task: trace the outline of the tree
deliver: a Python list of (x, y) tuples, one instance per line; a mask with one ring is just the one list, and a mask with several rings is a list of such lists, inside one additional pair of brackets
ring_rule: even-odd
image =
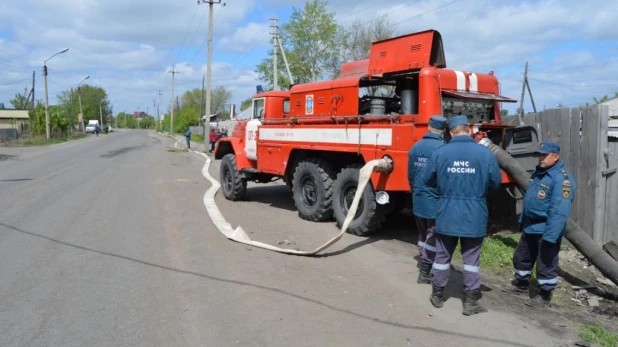
[(220, 118), (224, 120), (223, 115), (228, 115), (225, 119), (229, 119), (229, 112), (227, 107), (232, 97), (232, 93), (223, 86), (217, 86), (211, 93), (211, 104), (212, 112), (220, 114)]
[(252, 98), (247, 98), (241, 102), (240, 111), (241, 112), (251, 107), (252, 103)]
[[(334, 20), (334, 13), (327, 11), (327, 0), (308, 0), (302, 10), (294, 8), (290, 21), (282, 26), (280, 32), (280, 40), (285, 51), (295, 83), (303, 83), (314, 82), (328, 75), (333, 75), (332, 62), (341, 53), (337, 35), (341, 28)], [(268, 83), (267, 89), (272, 89), (273, 81), (272, 58), (266, 58), (255, 68), (259, 79)], [(290, 84), (283, 68), (278, 75), (278, 80), (282, 86)], [(279, 53), (276, 58), (279, 65), (280, 60), (282, 64), (277, 66), (284, 66)]]
[[(369, 58), (372, 43), (376, 41), (387, 39), (396, 35), (395, 31), (392, 24), (385, 14), (370, 21), (358, 19), (351, 24), (350, 28), (338, 33), (339, 38), (342, 43), (342, 47), (341, 54), (332, 61), (332, 69), (335, 75), (340, 75), (341, 67), (344, 62), (364, 60)], [(395, 90), (391, 87), (377, 86), (371, 86), (364, 89), (368, 95), (392, 94)]]
[[(597, 104), (605, 102), (611, 99), (608, 95), (604, 95), (602, 98), (598, 99), (595, 97), (593, 97), (593, 101)], [(615, 92), (615, 94), (613, 98), (618, 98), (618, 92)]]
[(70, 124), (74, 127), (78, 125), (79, 101), (79, 96), (81, 95), (83, 114), (84, 112), (84, 124), (87, 124), (89, 119), (99, 120), (101, 118), (100, 113), (103, 115), (103, 124), (108, 124), (107, 116), (111, 114), (111, 104), (107, 98), (107, 92), (100, 87), (84, 84), (78, 89), (72, 89), (63, 91), (57, 95), (58, 105), (68, 117)]
[[(70, 122), (68, 116), (60, 106), (56, 105), (49, 106), (50, 130), (51, 138), (58, 138), (65, 137), (69, 134), (70, 128)], [(41, 136), (46, 133), (45, 119), (46, 120), (44, 104), (39, 100), (37, 100), (36, 105), (34, 109), (29, 110), (30, 122), (30, 130), (32, 134)]]
[(345, 34), (343, 44), (346, 60), (349, 61), (355, 61), (368, 59), (370, 54), (371, 44), (376, 41), (387, 39), (396, 35), (391, 22), (390, 22), (385, 14), (370, 21), (358, 19), (352, 23), (349, 29), (345, 30), (346, 36)]
[(27, 98), (24, 94), (20, 93), (16, 93), (14, 98), (9, 101), (11, 104), (15, 109), (27, 109)]

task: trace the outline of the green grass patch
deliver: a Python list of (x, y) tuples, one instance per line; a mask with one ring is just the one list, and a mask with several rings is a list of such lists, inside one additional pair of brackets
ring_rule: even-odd
[(191, 141), (204, 142), (205, 138), (204, 135), (198, 134), (192, 134), (191, 137)]
[(56, 144), (84, 138), (89, 135), (83, 134), (75, 134), (66, 137), (58, 138), (53, 138), (47, 141), (45, 137), (35, 137), (28, 140), (24, 141), (24, 146), (42, 146)]
[(618, 346), (618, 335), (612, 333), (601, 327), (593, 325), (584, 325), (581, 330), (579, 336), (586, 341), (603, 347), (614, 347)]
[[(484, 240), (481, 252), (481, 268), (498, 274), (508, 273), (512, 273), (513, 269), (512, 261), (514, 252), (520, 237), (521, 233), (505, 233), (501, 234), (497, 234), (486, 237)], [(462, 261), (461, 247), (459, 243), (452, 258)]]

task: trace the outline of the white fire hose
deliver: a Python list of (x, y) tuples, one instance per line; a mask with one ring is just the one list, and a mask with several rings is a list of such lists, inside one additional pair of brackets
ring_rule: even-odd
[[(349, 209), (341, 229), (340, 233), (321, 246), (312, 251), (304, 251), (282, 248), (261, 242), (252, 240), (240, 225), (235, 229), (227, 222), (216, 204), (214, 199), (216, 194), (220, 188), (220, 183), (214, 178), (210, 174), (208, 170), (212, 160), (205, 154), (197, 151), (188, 150), (204, 157), (206, 161), (202, 169), (202, 173), (205, 178), (211, 182), (211, 186), (204, 194), (203, 201), (207, 211), (213, 223), (225, 237), (234, 241), (282, 253), (304, 256), (313, 256), (329, 247), (338, 241), (343, 236), (356, 213), (360, 199), (373, 171), (390, 171), (392, 167), (392, 161), (385, 159), (378, 159), (372, 160), (367, 163), (360, 169), (357, 189), (352, 204)], [(178, 143), (182, 140), (177, 140), (174, 147), (178, 148)]]

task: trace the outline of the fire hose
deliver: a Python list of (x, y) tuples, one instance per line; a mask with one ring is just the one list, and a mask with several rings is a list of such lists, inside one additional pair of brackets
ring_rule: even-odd
[[(614, 283), (618, 285), (618, 263), (591, 239), (586, 232), (582, 229), (570, 218), (567, 221), (565, 233), (564, 237), (605, 276)], [(516, 184), (522, 191), (526, 192), (529, 182), (530, 174), (520, 166), (518, 162), (505, 151), (498, 146), (494, 144), (487, 138), (483, 138), (478, 143), (490, 149), (495, 155), (500, 167), (514, 179)]]
[(366, 186), (370, 179), (372, 172), (389, 172), (392, 168), (392, 161), (386, 158), (372, 160), (367, 163), (360, 169), (359, 174), (358, 184), (354, 198), (341, 228), (340, 233), (321, 246), (312, 251), (306, 251), (282, 248), (261, 242), (252, 240), (240, 225), (234, 229), (229, 222), (227, 222), (216, 204), (214, 199), (216, 194), (220, 188), (220, 183), (214, 178), (210, 174), (208, 170), (212, 160), (204, 153), (192, 151), (204, 157), (206, 161), (202, 169), (202, 173), (205, 178), (211, 182), (211, 186), (204, 195), (203, 201), (208, 213), (217, 229), (227, 238), (234, 241), (282, 253), (303, 256), (311, 256), (315, 255), (336, 243), (343, 236), (356, 213), (360, 200)]
[[(372, 172), (391, 172), (393, 165), (393, 161), (389, 158), (375, 159), (368, 162), (359, 170), (359, 174), (358, 183), (354, 198), (342, 225), (340, 233), (321, 246), (312, 251), (303, 251), (299, 250), (282, 248), (261, 242), (252, 240), (240, 225), (234, 229), (226, 220), (216, 204), (214, 199), (221, 185), (215, 178), (210, 175), (209, 168), (212, 160), (204, 153), (188, 149), (188, 151), (198, 154), (205, 158), (205, 163), (202, 169), (202, 173), (205, 178), (210, 181), (211, 186), (204, 194), (203, 201), (207, 211), (213, 223), (222, 234), (227, 238), (234, 241), (245, 244), (282, 253), (303, 256), (313, 256), (333, 245), (343, 236), (356, 213), (360, 200), (366, 186), (370, 179)], [(173, 138), (177, 140), (174, 145), (177, 149), (180, 140), (170, 135), (158, 132), (159, 134)]]

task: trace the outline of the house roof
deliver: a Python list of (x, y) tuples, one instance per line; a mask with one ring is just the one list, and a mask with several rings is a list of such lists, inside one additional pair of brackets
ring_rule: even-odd
[(4, 109), (0, 110), (0, 119), (29, 119), (29, 117), (28, 110), (21, 110), (7, 109)]

